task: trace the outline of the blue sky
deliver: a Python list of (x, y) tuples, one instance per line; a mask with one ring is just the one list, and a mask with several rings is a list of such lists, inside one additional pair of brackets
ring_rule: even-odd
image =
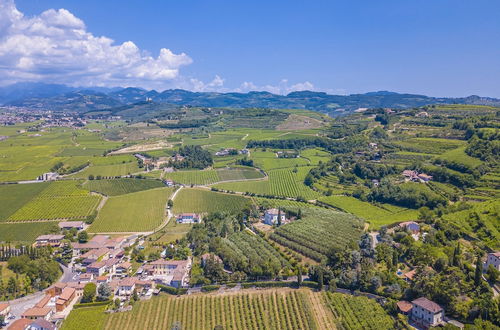
[[(179, 87), (197, 90), (240, 90), (258, 89), (284, 93), (305, 88), (344, 94), (382, 90), (417, 93), (435, 96), (465, 96), (473, 94), (500, 97), (500, 1), (465, 0), (379, 1), (171, 1), (17, 0), (14, 5), (27, 19), (39, 16), (46, 10), (64, 8), (84, 23), (76, 26), (96, 37), (104, 36), (113, 40), (116, 46), (131, 40), (141, 55), (132, 63), (120, 63), (116, 73), (106, 75), (102, 72), (91, 77), (84, 74), (85, 66), (74, 67), (69, 60), (57, 66), (78, 72), (71, 79), (82, 84), (137, 85), (157, 89)], [(51, 73), (50, 60), (40, 61), (31, 53), (22, 66), (23, 79), (44, 79), (66, 83), (62, 74)], [(113, 62), (98, 56), (96, 68), (103, 68)], [(169, 50), (164, 59), (157, 58), (162, 48)], [(69, 54), (70, 58), (80, 63), (79, 54)], [(65, 42), (60, 37), (48, 41), (55, 43)], [(90, 60), (85, 65), (90, 69), (93, 65)], [(135, 57), (128, 51), (125, 57)], [(60, 11), (52, 16), (63, 16)], [(97, 56), (91, 53), (86, 59)], [(148, 52), (152, 58), (144, 57)]]

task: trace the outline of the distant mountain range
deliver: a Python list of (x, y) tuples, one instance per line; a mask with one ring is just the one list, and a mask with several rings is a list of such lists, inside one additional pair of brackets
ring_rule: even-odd
[(289, 108), (313, 110), (335, 116), (361, 108), (373, 108), (377, 107), (392, 108), (407, 108), (433, 104), (466, 104), (500, 106), (500, 99), (486, 97), (472, 96), (461, 98), (440, 98), (411, 94), (403, 94), (385, 91), (346, 95), (332, 95), (322, 92), (305, 91), (293, 92), (286, 95), (278, 95), (266, 92), (230, 93), (202, 92), (194, 92), (178, 89), (166, 90), (162, 92), (131, 87), (125, 88), (76, 88), (63, 85), (36, 83), (20, 83), (0, 88), (0, 104), (7, 106), (15, 106), (36, 109), (48, 109), (58, 111), (71, 111), (84, 112), (114, 108), (143, 102), (148, 99), (155, 103), (164, 104), (198, 106), (202, 107), (263, 108)]

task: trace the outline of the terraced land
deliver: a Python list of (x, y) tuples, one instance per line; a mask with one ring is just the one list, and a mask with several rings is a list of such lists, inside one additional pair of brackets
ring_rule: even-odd
[(82, 187), (88, 190), (98, 192), (108, 196), (116, 196), (140, 191), (157, 188), (163, 187), (165, 186), (162, 181), (158, 180), (136, 179), (128, 178), (120, 178), (122, 179), (98, 180), (90, 180), (86, 182)]
[(305, 210), (303, 214), (303, 219), (299, 220), (280, 226), (271, 234), (270, 238), (280, 244), (296, 251), (301, 254), (319, 262), (324, 259), (329, 251), (334, 247), (344, 247), (358, 240), (363, 229), (363, 221), (347, 213), (337, 212), (326, 209), (311, 208)]
[(50, 233), (58, 231), (57, 222), (51, 221), (49, 222), (21, 223), (0, 223), (0, 242), (19, 242), (27, 244), (33, 243), (37, 236)]
[(249, 180), (262, 178), (265, 176), (261, 172), (257, 170), (252, 168), (236, 167), (228, 168), (217, 169), (217, 173), (221, 181), (238, 180)]
[(250, 199), (241, 196), (219, 193), (206, 190), (184, 188), (176, 195), (173, 210), (175, 214), (190, 212), (199, 213), (222, 212), (237, 212), (243, 209), (250, 204)]
[(102, 197), (96, 195), (92, 195), (87, 191), (79, 187), (79, 181), (58, 181), (49, 183), (42, 191), (19, 209), (7, 218), (8, 221), (27, 221), (44, 220), (67, 219), (80, 219), (90, 215), (95, 210)]
[(163, 222), (165, 215), (166, 204), (173, 191), (172, 188), (157, 188), (128, 194), (110, 197), (100, 211), (96, 219), (89, 229), (89, 232), (143, 232), (152, 231)]
[(412, 220), (416, 220), (418, 217), (418, 211), (413, 209), (408, 209), (388, 204), (383, 204), (379, 206), (366, 202), (361, 201), (353, 197), (347, 196), (331, 196), (318, 199), (324, 203), (352, 214), (364, 219), (370, 223), (370, 228), (376, 229), (383, 225), (387, 225), (392, 223)]

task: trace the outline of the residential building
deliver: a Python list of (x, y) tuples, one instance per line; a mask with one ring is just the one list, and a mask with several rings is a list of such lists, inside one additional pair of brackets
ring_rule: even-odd
[(41, 235), (36, 238), (36, 243), (34, 244), (38, 247), (47, 246), (59, 247), (60, 246), (63, 239), (64, 239), (64, 235)]
[(73, 229), (82, 230), (84, 229), (85, 223), (82, 221), (62, 221), (64, 222), (59, 222), (59, 224), (58, 225), (61, 230), (69, 230)]
[(43, 174), (38, 177), (37, 178), (38, 181), (51, 181), (56, 180), (59, 176), (59, 174), (54, 172), (48, 172)]
[(284, 223), (286, 219), (285, 211), (281, 211), (281, 212), (277, 209), (273, 208), (266, 211), (265, 214), (264, 219), (264, 223), (265, 223), (272, 226), (273, 225), (278, 224), (278, 217), (282, 218), (281, 219), (281, 223)]
[(48, 307), (39, 308), (37, 307), (33, 307), (28, 309), (20, 316), (23, 318), (34, 320), (34, 319), (41, 318), (47, 320), (53, 315), (53, 309)]
[(104, 261), (108, 259), (110, 254), (111, 250), (105, 247), (104, 247), (97, 249), (93, 249), (85, 253), (80, 257), (83, 258), (82, 264), (85, 265), (89, 265), (97, 261)]
[(92, 281), (94, 277), (92, 273), (84, 273), (79, 276), (79, 283), (87, 283)]
[(201, 219), (200, 215), (193, 213), (182, 213), (184, 214), (179, 214), (177, 217), (177, 222), (180, 223), (201, 223)]
[(2, 317), (7, 318), (10, 316), (11, 308), (9, 303), (0, 303), (0, 316), (4, 316)]
[(66, 287), (59, 296), (56, 301), (56, 311), (59, 312), (63, 311), (72, 303), (76, 296), (76, 289), (68, 287)]
[(413, 221), (406, 221), (408, 222), (403, 222), (399, 224), (399, 226), (408, 230), (415, 234), (420, 232), (420, 228), (419, 224)]
[(118, 293), (119, 295), (124, 297), (132, 295), (136, 285), (137, 279), (133, 277), (127, 277), (125, 278), (119, 282), (118, 287)]
[(106, 264), (104, 261), (100, 261), (90, 264), (86, 269), (87, 273), (93, 274), (95, 276), (93, 277), (100, 276), (105, 273), (107, 269)]
[(489, 265), (493, 265), (494, 268), (500, 271), (500, 251), (495, 251), (497, 252), (489, 253), (488, 253), (486, 261), (483, 265), (485, 270), (487, 270), (489, 266)]
[(409, 315), (411, 314), (411, 310), (413, 307), (412, 303), (402, 300), (404, 301), (398, 301), (397, 304), (398, 309), (402, 315)]
[(437, 326), (443, 322), (444, 315), (444, 311), (439, 305), (432, 301), (424, 297), (422, 297), (412, 301), (413, 307), (411, 311), (411, 319), (415, 322), (425, 327)]
[(122, 262), (117, 265), (116, 268), (115, 272), (118, 274), (127, 274), (131, 268), (132, 266), (130, 262)]
[(27, 330), (53, 330), (57, 329), (55, 325), (52, 323), (44, 319), (40, 318), (39, 318), (30, 322), (24, 329)]

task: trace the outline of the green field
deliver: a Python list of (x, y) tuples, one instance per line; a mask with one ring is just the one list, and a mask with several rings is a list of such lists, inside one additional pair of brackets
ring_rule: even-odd
[(88, 178), (89, 175), (93, 175), (94, 177), (99, 176), (106, 178), (129, 175), (135, 173), (140, 172), (141, 170), (136, 162), (125, 163), (108, 165), (94, 165), (88, 167), (82, 171), (72, 175), (72, 177), (79, 178)]
[(36, 196), (47, 187), (50, 183), (35, 183), (33, 184), (26, 184), (4, 185), (0, 185), (0, 221), (3, 221), (7, 219), (14, 213)]
[(98, 306), (94, 307), (88, 307), (73, 309), (69, 315), (64, 321), (61, 330), (80, 330), (83, 328), (90, 330), (99, 330), (104, 329), (106, 317), (106, 314), (103, 312), (106, 310), (106, 306)]
[(166, 204), (172, 192), (172, 188), (159, 188), (111, 197), (107, 200), (104, 206), (100, 211), (97, 218), (89, 228), (89, 232), (141, 232), (152, 231), (162, 223), (165, 217)]
[(164, 179), (169, 179), (177, 183), (189, 185), (193, 184), (196, 185), (202, 185), (211, 184), (220, 181), (217, 171), (213, 170), (191, 170), (189, 171), (178, 171), (170, 173), (165, 173)]
[(20, 223), (0, 223), (0, 242), (15, 242), (30, 243), (34, 242), (36, 238), (40, 235), (51, 233), (59, 231), (57, 224), (57, 222), (52, 221), (50, 222)]
[(270, 237), (272, 239), (281, 245), (288, 247), (306, 256), (319, 262), (324, 259), (329, 252), (334, 247), (344, 247), (358, 240), (361, 234), (363, 227), (363, 221), (347, 213), (337, 212), (326, 209), (315, 208), (303, 209), (303, 219), (294, 221), (290, 223), (278, 227)]
[(237, 167), (227, 168), (217, 169), (217, 173), (221, 181), (240, 180), (247, 180), (263, 178), (264, 177), (261, 172), (255, 169), (251, 168)]
[(379, 206), (366, 202), (361, 201), (353, 197), (347, 196), (330, 196), (318, 199), (322, 202), (349, 213), (351, 213), (365, 220), (370, 223), (370, 228), (375, 229), (379, 228), (381, 226), (403, 221), (416, 220), (418, 217), (418, 210), (408, 209), (388, 204), (383, 204)]
[(173, 209), (175, 214), (189, 212), (201, 213), (220, 212), (224, 211), (231, 212), (237, 212), (250, 204), (250, 200), (241, 196), (219, 193), (206, 190), (183, 188), (176, 196)]
[(476, 158), (471, 157), (465, 153), (466, 146), (463, 146), (446, 152), (438, 156), (438, 158), (463, 164), (472, 168), (474, 168), (484, 163), (480, 160)]
[(90, 180), (86, 182), (82, 187), (88, 190), (98, 192), (108, 196), (114, 196), (126, 194), (150, 189), (164, 187), (164, 184), (159, 180), (147, 180), (143, 179), (121, 178), (122, 179), (100, 180)]
[(308, 199), (315, 199), (320, 195), (308, 187), (304, 185), (304, 179), (311, 167), (297, 167), (295, 173), (293, 168), (279, 169), (268, 171), (269, 180), (249, 182), (234, 182), (217, 184), (215, 187), (226, 190), (241, 192), (246, 192), (264, 195), (270, 195), (296, 198), (301, 197)]

